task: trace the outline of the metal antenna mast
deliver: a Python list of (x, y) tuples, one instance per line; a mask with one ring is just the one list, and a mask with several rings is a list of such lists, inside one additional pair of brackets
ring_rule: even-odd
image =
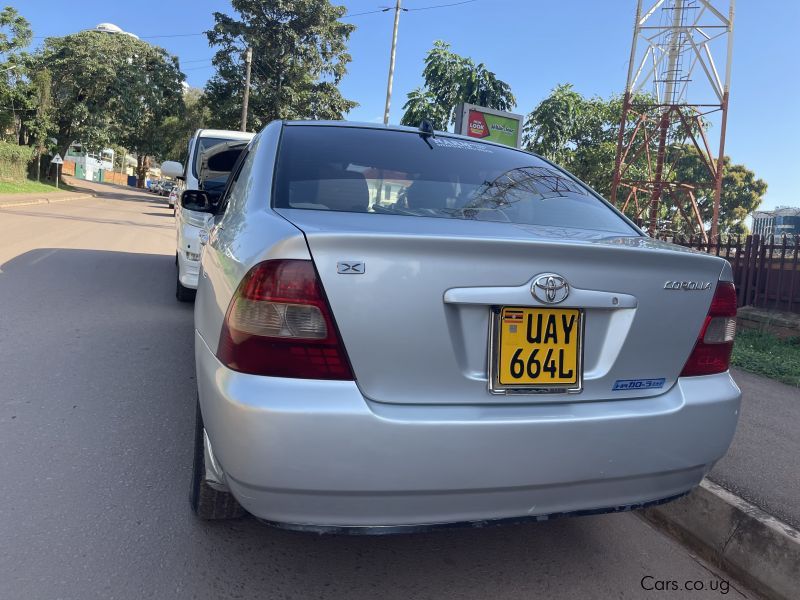
[[(710, 226), (710, 238), (717, 238), (729, 96), (735, 0), (648, 0), (649, 9), (643, 10), (643, 0), (637, 0), (630, 58), (619, 131), (610, 199), (642, 223), (646, 211), (649, 235), (669, 229), (672, 219), (679, 217), (687, 224), (693, 224), (707, 241), (706, 224), (698, 206), (696, 193), (699, 187), (713, 188), (713, 209)], [(680, 153), (672, 152), (671, 147), (690, 144), (700, 156), (708, 174), (705, 187), (701, 181), (679, 181), (672, 175)], [(709, 123), (718, 119), (719, 144), (716, 159), (710, 146)], [(718, 66), (722, 61), (724, 80)]]

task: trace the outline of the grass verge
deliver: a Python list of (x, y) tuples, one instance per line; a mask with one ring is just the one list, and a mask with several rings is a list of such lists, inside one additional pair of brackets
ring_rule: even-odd
[(740, 329), (737, 333), (731, 362), (735, 366), (748, 371), (771, 378), (789, 385), (800, 387), (800, 336), (781, 339), (768, 332), (755, 329)]
[(13, 194), (36, 193), (49, 193), (65, 191), (72, 191), (73, 188), (62, 183), (58, 184), (60, 188), (56, 189), (55, 184), (49, 181), (45, 182), (38, 182), (30, 180), (24, 180), (20, 181), (0, 181), (0, 194)]

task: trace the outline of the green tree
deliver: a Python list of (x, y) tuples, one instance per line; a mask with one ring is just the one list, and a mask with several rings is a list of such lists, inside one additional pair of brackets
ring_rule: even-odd
[(230, 0), (239, 18), (214, 12), (215, 26), (207, 34), (210, 45), (218, 48), (212, 62), (218, 70), (205, 87), (206, 103), (210, 110), (213, 126), (231, 129), (239, 129), (245, 76), (244, 53), (247, 46), (253, 49), (247, 130), (258, 130), (274, 119), (340, 119), (358, 104), (343, 97), (337, 88), (352, 57), (347, 51), (347, 41), (355, 26), (338, 21), (346, 13), (346, 7), (333, 5), (327, 0)]
[(169, 56), (165, 50), (139, 41), (140, 47), (133, 48), (134, 52), (130, 57), (129, 68), (120, 71), (115, 81), (120, 99), (126, 99), (114, 107), (116, 123), (111, 127), (112, 140), (137, 155), (137, 168), (138, 186), (143, 187), (149, 165), (149, 158), (160, 158), (168, 152), (172, 141), (167, 134), (164, 121), (171, 117), (182, 117), (185, 111), (182, 84), (185, 77), (179, 68), (177, 58)]
[(34, 72), (31, 78), (31, 86), (34, 92), (35, 111), (25, 124), (29, 132), (31, 140), (35, 149), (36, 171), (37, 182), (41, 178), (41, 159), (48, 147), (48, 132), (53, 128), (52, 111), (52, 97), (51, 92), (52, 80), (50, 72), (47, 68)]
[(0, 56), (4, 57), (10, 53), (26, 47), (31, 41), (32, 37), (32, 33), (29, 22), (23, 17), (12, 6), (6, 6), (0, 13)]
[[(44, 46), (31, 59), (31, 72), (48, 68), (51, 72), (52, 115), (58, 152), (63, 155), (73, 141), (80, 140), (88, 149), (99, 150), (114, 144), (121, 145), (141, 156), (144, 168), (148, 157), (161, 155), (168, 144), (160, 127), (168, 116), (180, 113), (183, 75), (178, 68), (177, 58), (163, 50), (127, 35), (111, 35), (89, 31), (45, 40)], [(140, 180), (144, 174), (140, 168)]]
[[(526, 118), (523, 142), (525, 148), (565, 167), (604, 196), (609, 197), (613, 174), (619, 124), (622, 108), (622, 99), (618, 96), (607, 99), (584, 97), (568, 84), (562, 84), (553, 89), (550, 95), (537, 105)], [(729, 158), (725, 156), (723, 170), (723, 192), (720, 204), (719, 229), (721, 233), (743, 232), (745, 217), (758, 207), (766, 191), (766, 183), (743, 165), (732, 164)], [(714, 192), (708, 167), (693, 145), (684, 143), (684, 134), (675, 127), (668, 134), (666, 181), (694, 182), (694, 193), (701, 216), (705, 223), (710, 223), (712, 217)], [(676, 205), (679, 200), (687, 213), (685, 192), (680, 192), (680, 198), (671, 198), (672, 191), (667, 187), (663, 192), (659, 220), (668, 224), (674, 233), (689, 235), (695, 231), (694, 221), (688, 222)], [(631, 162), (626, 176), (630, 179), (651, 179), (644, 151), (635, 160), (639, 146), (633, 146), (628, 155)], [(628, 126), (627, 135), (634, 129)], [(631, 116), (631, 126), (635, 117)]]
[(25, 56), (21, 51), (31, 42), (32, 34), (29, 22), (23, 17), (11, 6), (7, 6), (0, 13), (0, 129), (4, 134), (9, 131), (13, 131), (15, 141), (19, 142), (23, 121), (33, 110), (28, 101), (31, 91), (23, 77)]
[(570, 161), (578, 149), (585, 145), (593, 146), (611, 139), (609, 123), (612, 117), (609, 104), (598, 99), (587, 99), (573, 89), (571, 84), (558, 85), (528, 116), (523, 131), (524, 144), (530, 150), (558, 163)]
[(169, 117), (165, 120), (163, 128), (168, 141), (168, 148), (162, 158), (166, 160), (173, 160), (184, 163), (188, 150), (188, 142), (190, 138), (197, 129), (208, 127), (211, 120), (210, 112), (204, 101), (204, 95), (202, 90), (197, 88), (189, 88), (184, 92), (183, 99), (185, 110), (183, 115)]
[(444, 130), (455, 121), (455, 107), (462, 102), (469, 103), (499, 110), (511, 110), (517, 103), (509, 85), (500, 79), (482, 63), (476, 65), (472, 59), (452, 52), (448, 43), (438, 40), (427, 54), (423, 71), (424, 87), (415, 89), (408, 94), (401, 123), (405, 125), (416, 126), (424, 119), (429, 120), (436, 129)]
[[(723, 176), (719, 215), (719, 231), (724, 234), (737, 235), (747, 233), (745, 218), (760, 206), (767, 189), (767, 183), (744, 165), (731, 163), (730, 157), (726, 156), (723, 163)], [(674, 180), (697, 182), (694, 192), (701, 216), (705, 222), (710, 222), (713, 214), (713, 200), (715, 191), (710, 180), (708, 169), (695, 148), (689, 145), (670, 149), (673, 153), (677, 152), (681, 154), (675, 162)], [(672, 229), (679, 233), (689, 235), (693, 233), (693, 225), (685, 223), (679, 212), (672, 208), (672, 214), (663, 216), (671, 219), (673, 224)]]

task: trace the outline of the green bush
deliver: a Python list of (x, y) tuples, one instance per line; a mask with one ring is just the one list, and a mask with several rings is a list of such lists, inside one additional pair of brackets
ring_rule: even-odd
[(27, 178), (28, 167), (33, 155), (33, 148), (28, 146), (20, 146), (12, 143), (4, 142), (0, 142), (0, 180), (7, 181), (20, 181)]

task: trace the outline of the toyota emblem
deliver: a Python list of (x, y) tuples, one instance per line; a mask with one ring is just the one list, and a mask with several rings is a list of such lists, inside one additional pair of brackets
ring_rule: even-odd
[(532, 296), (541, 302), (549, 304), (558, 304), (567, 298), (569, 294), (569, 285), (565, 278), (559, 275), (552, 273), (546, 273), (536, 277), (533, 282), (531, 289)]

